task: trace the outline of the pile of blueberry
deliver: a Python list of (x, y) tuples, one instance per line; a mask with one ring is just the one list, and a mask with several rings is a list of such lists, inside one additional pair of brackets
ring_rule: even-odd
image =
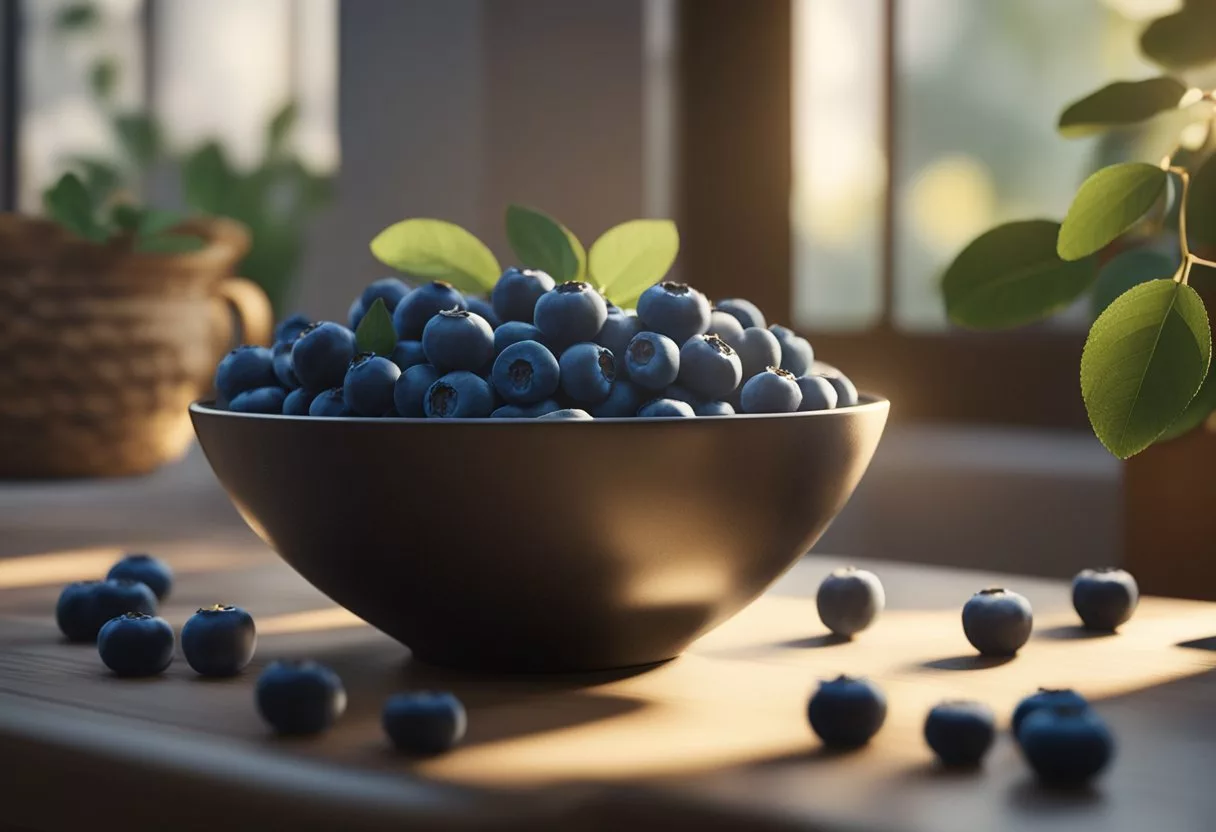
[[(684, 417), (821, 410), (856, 405), (859, 396), (852, 382), (832, 366), (815, 361), (811, 344), (788, 328), (768, 324), (758, 307), (743, 299), (725, 299), (712, 306), (704, 294), (683, 283), (661, 282), (643, 291), (635, 311), (615, 307), (587, 282), (571, 281), (557, 285), (544, 271), (507, 268), (487, 299), (464, 295), (446, 282), (436, 281), (412, 289), (396, 277), (371, 283), (350, 307), (347, 325), (292, 316), (277, 327), (273, 349), (244, 345), (220, 360), (215, 377), (218, 405), (234, 411), (324, 417), (536, 418), (580, 420), (611, 417)], [(372, 316), (391, 317), (392, 335), (379, 352), (362, 350), (355, 330)]]

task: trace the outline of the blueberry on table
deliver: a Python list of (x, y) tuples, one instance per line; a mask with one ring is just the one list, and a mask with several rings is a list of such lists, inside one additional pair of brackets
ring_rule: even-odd
[(607, 317), (600, 331), (594, 340), (611, 351), (617, 360), (618, 378), (624, 377), (628, 373), (625, 363), (626, 350), (630, 342), (641, 330), (641, 324), (635, 313), (625, 311), (615, 306), (610, 306)]
[(1020, 594), (1000, 588), (990, 588), (981, 591), (968, 600), (962, 611), (963, 629), (968, 640), (983, 656), (1005, 657), (1015, 655), (1030, 637), (1033, 621), (1032, 609), (1028, 600)]
[(715, 306), (711, 311), (709, 327), (706, 334), (715, 334), (737, 349), (737, 342), (745, 329), (736, 317)]
[(493, 410), (495, 405), (493, 389), (487, 381), (479, 376), (467, 371), (456, 371), (440, 377), (428, 388), (423, 398), (423, 407), (425, 415), (429, 418), (487, 418)]
[(709, 402), (698, 402), (692, 405), (696, 416), (703, 417), (728, 416), (737, 414), (734, 408), (729, 402), (721, 401), (713, 401)]
[(181, 632), (181, 646), (187, 663), (200, 675), (212, 677), (223, 677), (236, 675), (245, 668), (253, 656), (256, 644), (256, 628), (252, 616), (241, 608), (217, 604), (210, 607), (200, 608), (184, 625)]
[(559, 362), (545, 346), (536, 341), (526, 340), (512, 344), (504, 349), (495, 360), (491, 373), (491, 379), (495, 389), (506, 403), (518, 405), (528, 405), (548, 399), (558, 390), (560, 376)]
[(838, 396), (836, 389), (828, 379), (822, 376), (814, 375), (804, 375), (797, 378), (796, 381), (802, 393), (802, 401), (798, 409), (802, 412), (833, 409), (837, 406)]
[(502, 321), (495, 311), (490, 302), (483, 298), (474, 296), (466, 296), (466, 304), (468, 311), (481, 317), (489, 324), (492, 329), (495, 329), (501, 325)]
[(61, 631), (72, 642), (89, 642), (95, 640), (101, 627), (111, 619), (129, 611), (153, 615), (156, 611), (156, 597), (150, 588), (142, 582), (124, 579), (108, 579), (104, 581), (87, 581), (71, 583), (62, 590), (56, 606), (56, 621)]
[(708, 400), (721, 400), (729, 396), (740, 384), (742, 377), (742, 366), (738, 354), (725, 341), (714, 335), (694, 335), (684, 342), (680, 352), (679, 384), (701, 399)]
[(345, 404), (344, 392), (342, 387), (335, 387), (317, 394), (309, 405), (308, 415), (314, 417), (346, 417), (355, 415)]
[(409, 368), (402, 373), (395, 383), (393, 398), (396, 411), (400, 416), (414, 418), (425, 417), (424, 400), (429, 389), (440, 376), (439, 372), (430, 364), (419, 364)]
[(849, 638), (871, 626), (885, 606), (885, 591), (878, 577), (872, 572), (850, 566), (832, 571), (821, 583), (818, 590), (816, 600), (819, 617), (833, 634)]
[(172, 662), (174, 646), (174, 633), (169, 624), (162, 618), (138, 612), (127, 612), (111, 619), (101, 627), (97, 638), (98, 652), (103, 663), (118, 676), (135, 677), (155, 675), (163, 671)]
[(286, 397), (288, 392), (279, 386), (271, 386), (258, 388), (241, 393), (229, 401), (228, 409), (233, 412), (244, 413), (273, 414), (281, 414)]
[(637, 314), (645, 330), (665, 335), (681, 345), (693, 336), (706, 333), (711, 323), (711, 309), (708, 299), (700, 292), (684, 283), (665, 281), (647, 288), (638, 299)]
[(1104, 721), (1088, 707), (1056, 705), (1039, 708), (1026, 717), (1018, 734), (1020, 745), (1027, 760), (1041, 781), (1046, 785), (1066, 787), (1083, 785), (1099, 773), (1108, 765), (1114, 754), (1114, 739)]
[(491, 293), (491, 304), (498, 318), (504, 323), (514, 321), (533, 323), (535, 307), (539, 298), (555, 287), (555, 282), (549, 274), (540, 270), (510, 267), (500, 276)]
[(347, 369), (356, 352), (355, 334), (352, 330), (333, 322), (322, 322), (305, 329), (294, 343), (292, 354), (292, 360), (295, 373), (302, 386), (314, 393), (342, 385)]
[(125, 556), (113, 565), (105, 577), (112, 580), (128, 580), (142, 582), (151, 589), (158, 601), (166, 598), (172, 588), (173, 574), (171, 569), (164, 561), (144, 553), (134, 553)]
[(287, 735), (304, 735), (317, 734), (329, 727), (344, 712), (346, 705), (346, 694), (340, 678), (329, 668), (311, 661), (274, 661), (264, 670), (257, 680), (255, 697), (258, 710), (262, 717), (277, 733)]
[(366, 309), (363, 304), (361, 298), (357, 297), (352, 302), (348, 309), (347, 318), (347, 326), (352, 332), (357, 329), (366, 313)]
[(229, 352), (217, 365), (214, 380), (216, 390), (224, 400), (231, 401), (241, 393), (260, 388), (277, 386), (279, 382), (274, 372), (274, 358), (270, 350), (259, 346), (243, 345)]
[(587, 411), (576, 408), (567, 408), (553, 411), (541, 415), (535, 418), (542, 420), (565, 421), (589, 421), (594, 419)]
[(386, 700), (382, 713), (382, 726), (394, 747), (404, 753), (418, 755), (433, 755), (449, 750), (463, 739), (467, 726), (467, 714), (462, 704), (452, 693), (432, 692), (394, 694)]
[(421, 341), (428, 362), (442, 372), (457, 370), (477, 371), (494, 358), (494, 333), (488, 322), (477, 314), (458, 309), (442, 310), (430, 319), (424, 328)]
[(351, 364), (345, 376), (343, 386), (343, 398), (346, 408), (357, 416), (376, 417), (395, 414), (394, 403), (395, 384), (401, 373), (401, 369), (388, 358), (370, 353), (361, 353)]
[(693, 406), (683, 401), (667, 398), (660, 398), (649, 401), (637, 411), (637, 417), (648, 418), (690, 418), (696, 416)]
[(425, 352), (420, 341), (409, 341), (403, 340), (398, 342), (389, 359), (403, 372), (412, 366), (427, 363)]
[(680, 365), (680, 347), (669, 337), (655, 332), (643, 331), (634, 336), (629, 342), (624, 353), (624, 363), (630, 380), (640, 387), (653, 391), (661, 390), (674, 383), (679, 373)]
[(798, 411), (802, 397), (801, 390), (793, 374), (780, 368), (770, 367), (763, 372), (750, 378), (743, 386), (740, 400), (743, 413), (791, 413)]
[(752, 327), (765, 328), (767, 323), (763, 314), (759, 308), (751, 302), (743, 299), (729, 298), (717, 302), (714, 308), (730, 315), (736, 319), (742, 328), (748, 328)]
[(534, 341), (543, 345), (548, 346), (545, 340), (545, 336), (533, 324), (516, 321), (507, 321), (494, 330), (494, 348), (496, 356), (513, 344), (525, 341)]
[(299, 381), (295, 374), (292, 359), (293, 342), (278, 342), (272, 348), (272, 356), (274, 373), (279, 385), (289, 390), (295, 389), (300, 386)]
[(594, 341), (607, 319), (607, 307), (603, 297), (590, 284), (580, 281), (569, 281), (559, 285), (539, 297), (536, 302), (533, 322), (552, 346), (561, 347), (578, 342)]
[(560, 387), (565, 394), (577, 403), (594, 404), (605, 401), (611, 392), (616, 376), (616, 361), (610, 350), (592, 342), (581, 342), (568, 347), (562, 354), (559, 361), (560, 371)]
[(309, 409), (317, 394), (312, 393), (301, 387), (292, 391), (285, 397), (282, 408), (282, 414), (286, 415), (301, 416), (309, 416)]
[(1073, 689), (1065, 688), (1061, 689), (1039, 688), (1037, 692), (1022, 699), (1015, 708), (1011, 720), (1011, 731), (1016, 739), (1022, 724), (1029, 715), (1039, 709), (1044, 707), (1063, 706), (1077, 708), (1084, 708), (1089, 706), (1088, 701)]
[(929, 710), (924, 727), (924, 735), (927, 743), (942, 764), (948, 767), (974, 767), (979, 765), (993, 744), (995, 737), (995, 725), (993, 711), (982, 703), (971, 701), (948, 701), (940, 704)]
[(433, 281), (414, 290), (398, 304), (393, 313), (393, 323), (399, 340), (421, 340), (424, 329), (433, 316), (444, 310), (467, 310), (467, 305), (464, 296), (449, 283), (442, 281)]
[(398, 278), (390, 276), (374, 281), (365, 288), (360, 296), (359, 301), (365, 310), (369, 310), (377, 299), (382, 299), (388, 312), (393, 312), (397, 306), (411, 291), (408, 285)]
[(311, 320), (305, 315), (298, 313), (285, 318), (276, 325), (274, 332), (274, 344), (293, 342), (304, 329), (311, 325)]
[(887, 712), (886, 697), (878, 687), (868, 680), (842, 675), (833, 680), (823, 681), (810, 699), (807, 712), (810, 725), (826, 746), (834, 748), (855, 748), (866, 744), (883, 725)]
[(804, 375), (810, 371), (814, 358), (813, 350), (809, 342), (790, 329), (773, 323), (768, 329), (775, 336), (781, 347), (781, 368), (793, 373), (795, 377)]
[(1138, 585), (1133, 576), (1125, 570), (1112, 568), (1095, 570), (1087, 569), (1080, 572), (1074, 579), (1072, 586), (1072, 602), (1085, 627), (1096, 631), (1113, 631), (1130, 619), (1138, 603), (1139, 597)]
[(646, 400), (647, 396), (643, 390), (630, 381), (618, 378), (614, 383), (607, 399), (592, 406), (589, 412), (594, 418), (627, 418), (635, 416), (639, 408)]
[(560, 404), (551, 398), (534, 404), (521, 405), (506, 404), (494, 410), (491, 414), (491, 418), (533, 419), (562, 409)]

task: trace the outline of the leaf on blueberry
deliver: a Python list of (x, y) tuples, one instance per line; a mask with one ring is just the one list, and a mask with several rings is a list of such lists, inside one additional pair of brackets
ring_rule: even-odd
[(508, 205), (506, 213), (506, 229), (508, 240), (521, 265), (545, 271), (559, 283), (580, 279), (579, 274), (585, 271), (585, 253), (575, 237), (565, 226), (543, 212), (519, 205)]
[(377, 298), (363, 317), (356, 330), (356, 345), (359, 352), (370, 352), (387, 357), (391, 356), (397, 344), (397, 339), (391, 316), (382, 298)]
[(415, 218), (401, 221), (381, 231), (370, 244), (372, 253), (382, 262), (397, 270), (432, 280), (445, 280), (463, 292), (478, 294), (491, 291), (502, 271), (492, 252), (475, 236), (459, 225), (436, 219)]
[(675, 223), (670, 220), (639, 219), (626, 222), (609, 229), (594, 242), (588, 256), (588, 269), (590, 278), (608, 298), (619, 306), (628, 306), (638, 298), (645, 289), (663, 279), (675, 261), (679, 248), (679, 236)]

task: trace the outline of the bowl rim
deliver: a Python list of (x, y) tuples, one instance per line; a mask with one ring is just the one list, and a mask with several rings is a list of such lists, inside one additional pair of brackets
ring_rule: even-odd
[[(589, 420), (550, 420), (531, 417), (509, 418), (493, 418), (489, 417), (440, 419), (421, 417), (383, 417), (337, 416), (327, 417), (233, 412), (215, 407), (214, 400), (199, 399), (191, 403), (188, 410), (192, 414), (199, 413), (221, 418), (339, 424), (362, 423), (392, 425), (396, 424), (511, 425), (529, 424), (550, 425), (586, 425), (598, 423), (684, 423), (690, 418), (654, 417), (599, 417)], [(845, 413), (867, 413), (889, 410), (890, 403), (887, 398), (872, 394), (860, 393), (859, 404), (826, 410), (755, 414), (738, 413), (722, 416), (693, 416), (692, 420), (719, 422), (734, 420), (764, 420), (802, 418), (828, 418)]]

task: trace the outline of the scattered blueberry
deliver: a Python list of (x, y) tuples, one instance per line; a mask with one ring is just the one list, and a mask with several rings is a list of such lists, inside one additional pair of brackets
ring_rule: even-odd
[(123, 579), (108, 579), (104, 581), (88, 581), (69, 584), (62, 592), (57, 603), (56, 618), (61, 631), (72, 641), (94, 641), (101, 627), (111, 619), (128, 612), (136, 612), (154, 616), (157, 606), (156, 597), (150, 588), (142, 582)]
[(289, 342), (279, 342), (272, 347), (273, 366), (274, 374), (279, 384), (289, 390), (297, 389), (300, 385), (293, 368), (292, 357), (293, 344)]
[(626, 350), (630, 342), (641, 330), (640, 321), (635, 314), (610, 306), (606, 320), (594, 341), (612, 352), (617, 361), (617, 374), (619, 379), (627, 376), (627, 369), (625, 365)]
[(511, 267), (505, 270), (493, 288), (491, 295), (491, 302), (498, 318), (505, 323), (509, 321), (533, 322), (535, 307), (539, 298), (556, 286), (552, 277), (543, 271)]
[(256, 629), (252, 616), (241, 608), (217, 604), (211, 607), (201, 608), (187, 620), (181, 631), (181, 647), (187, 663), (200, 675), (212, 677), (234, 676), (245, 668), (253, 656), (256, 644)]
[(383, 729), (397, 750), (408, 754), (425, 755), (437, 754), (448, 750), (461, 741), (467, 728), (466, 712), (461, 702), (451, 693), (420, 692), (396, 694), (388, 698), (382, 712)]
[(355, 299), (348, 308), (347, 321), (347, 326), (352, 332), (357, 329), (366, 313), (366, 310), (360, 297)]
[(363, 291), (359, 299), (364, 310), (369, 310), (377, 299), (383, 300), (387, 311), (392, 313), (400, 302), (410, 293), (410, 287), (397, 277), (386, 277), (370, 283)]
[(872, 572), (850, 566), (832, 571), (821, 583), (817, 595), (817, 607), (820, 618), (830, 631), (839, 636), (850, 637), (870, 627), (885, 607), (885, 591), (878, 577)]
[(473, 373), (459, 370), (441, 376), (429, 387), (423, 399), (424, 413), (429, 418), (479, 418), (488, 417), (495, 408), (494, 393), (488, 381)]
[(1036, 710), (1025, 718), (1018, 734), (1019, 743), (1027, 760), (1043, 783), (1050, 786), (1073, 787), (1083, 785), (1099, 773), (1107, 766), (1114, 754), (1114, 739), (1104, 721), (1088, 707), (1048, 706)]
[(493, 331), (484, 318), (468, 311), (455, 309), (442, 311), (431, 318), (424, 328), (422, 339), (423, 348), (429, 363), (442, 372), (457, 370), (477, 371), (494, 357)]
[(263, 719), (278, 733), (288, 735), (306, 735), (319, 733), (327, 728), (346, 710), (346, 694), (340, 678), (331, 669), (311, 661), (274, 661), (258, 677), (256, 689), (256, 704)]
[(578, 342), (589, 342), (595, 339), (607, 318), (607, 308), (604, 299), (590, 284), (579, 281), (569, 281), (540, 296), (536, 302), (533, 322), (554, 346), (564, 346)]
[(467, 296), (466, 301), (468, 311), (481, 317), (494, 329), (500, 326), (502, 322), (490, 302), (480, 297), (472, 296)]
[(1072, 602), (1085, 627), (1092, 630), (1113, 631), (1130, 619), (1138, 603), (1139, 591), (1137, 583), (1131, 574), (1122, 569), (1107, 568), (1096, 570), (1085, 569), (1075, 577), (1072, 586)]
[(343, 398), (346, 408), (356, 415), (371, 417), (394, 415), (394, 396), (395, 384), (401, 373), (397, 365), (385, 357), (363, 352), (352, 362), (346, 374), (343, 385)]
[(961, 768), (978, 766), (993, 744), (995, 737), (994, 715), (991, 709), (982, 703), (971, 701), (950, 701), (939, 704), (930, 710), (924, 726), (924, 735), (927, 743), (944, 766)]
[(590, 414), (596, 418), (626, 418), (636, 416), (639, 407), (647, 400), (643, 390), (630, 381), (618, 378), (614, 383), (607, 399), (591, 407)]
[(493, 365), (492, 374), (493, 385), (503, 400), (511, 404), (521, 405), (532, 404), (547, 399), (557, 391), (560, 377), (559, 362), (546, 347), (535, 341), (527, 340), (510, 345), (500, 353)]
[(709, 301), (702, 293), (684, 283), (664, 281), (646, 289), (638, 299), (637, 314), (645, 329), (665, 335), (681, 345), (693, 336), (705, 333), (710, 326), (711, 312)]
[(277, 386), (279, 382), (274, 371), (274, 359), (270, 350), (263, 347), (246, 345), (237, 348), (226, 355), (218, 364), (215, 375), (214, 384), (217, 391), (224, 399), (230, 402), (241, 393), (259, 388)]
[(508, 404), (495, 409), (491, 414), (491, 418), (533, 419), (562, 409), (558, 403), (550, 398), (543, 401), (528, 405), (518, 405)]
[(855, 748), (866, 744), (883, 725), (887, 712), (886, 697), (878, 687), (868, 680), (842, 675), (833, 680), (821, 682), (808, 704), (808, 719), (813, 730), (829, 748)]
[(744, 383), (751, 378), (764, 372), (767, 368), (780, 366), (781, 354), (781, 345), (770, 330), (752, 327), (744, 330), (732, 340), (724, 338), (739, 355), (742, 366), (742, 379)]
[(737, 350), (737, 342), (745, 329), (736, 317), (727, 312), (715, 307), (711, 311), (710, 322), (707, 334), (716, 334)]
[(801, 402), (802, 394), (794, 376), (787, 371), (774, 367), (769, 367), (763, 372), (749, 379), (743, 387), (741, 395), (741, 405), (744, 413), (789, 413), (798, 411)]
[(496, 354), (500, 353), (512, 344), (530, 340), (548, 346), (544, 335), (532, 324), (516, 321), (507, 321), (494, 331), (494, 349)]
[(729, 402), (721, 401), (712, 401), (710, 402), (698, 402), (693, 405), (695, 415), (703, 417), (722, 416), (728, 416), (737, 414), (734, 408)]
[(1031, 605), (1026, 598), (1017, 593), (1000, 588), (990, 588), (981, 591), (968, 600), (963, 609), (962, 618), (965, 636), (982, 656), (1014, 656), (1030, 637), (1033, 621)]
[(243, 392), (232, 399), (229, 403), (228, 409), (233, 412), (244, 413), (281, 414), (288, 391), (278, 386), (269, 386)]
[(421, 341), (398, 341), (390, 357), (402, 372), (415, 365), (428, 363)]
[(334, 322), (322, 322), (305, 329), (294, 344), (292, 358), (294, 370), (302, 386), (314, 393), (342, 385), (347, 369), (356, 352), (355, 336), (353, 331)]
[(1073, 689), (1059, 689), (1039, 688), (1037, 692), (1022, 699), (1015, 708), (1011, 720), (1011, 730), (1016, 739), (1026, 717), (1040, 708), (1056, 706), (1062, 706), (1082, 708), (1088, 707), (1089, 702)]
[(560, 420), (583, 421), (593, 420), (593, 418), (587, 411), (576, 408), (566, 408), (549, 412), (536, 417), (537, 419), (548, 420)]
[(163, 561), (148, 554), (127, 554), (111, 567), (106, 576), (106, 580), (128, 580), (141, 582), (148, 586), (159, 601), (167, 597), (172, 588), (173, 576), (171, 568)]
[(625, 352), (625, 365), (630, 379), (640, 387), (654, 391), (661, 390), (674, 383), (679, 373), (680, 363), (680, 347), (671, 339), (664, 335), (643, 330), (630, 340)]
[(739, 386), (742, 376), (742, 367), (738, 355), (726, 342), (714, 335), (693, 335), (682, 345), (680, 352), (679, 384), (704, 400), (717, 400), (725, 398)]
[(616, 374), (616, 364), (612, 353), (606, 348), (592, 342), (581, 342), (571, 346), (563, 352), (559, 361), (560, 371), (560, 385), (563, 392), (576, 402), (591, 404), (603, 402), (610, 394)]
[(343, 417), (356, 415), (346, 407), (343, 388), (335, 387), (317, 394), (313, 399), (309, 407), (308, 415), (314, 417)]
[(421, 364), (410, 367), (402, 373), (395, 384), (393, 398), (396, 411), (401, 417), (420, 418), (425, 416), (424, 400), (429, 389), (440, 377), (440, 373), (430, 364)]
[(684, 418), (695, 417), (696, 413), (691, 405), (683, 401), (667, 398), (658, 398), (650, 401), (637, 410), (637, 417), (650, 418)]
[(715, 308), (732, 316), (738, 321), (742, 328), (748, 328), (753, 327), (766, 328), (766, 321), (764, 315), (756, 305), (747, 300), (731, 298), (718, 301)]
[(399, 303), (393, 313), (393, 324), (400, 340), (421, 340), (425, 327), (432, 317), (445, 310), (466, 310), (467, 306), (463, 295), (450, 284), (443, 281), (433, 281), (414, 290)]
[(307, 316), (298, 313), (290, 316), (279, 322), (274, 331), (274, 340), (275, 344), (293, 342), (304, 329), (311, 325), (311, 321)]
[(127, 612), (111, 619), (101, 627), (97, 637), (98, 651), (103, 663), (117, 675), (128, 677), (150, 676), (162, 672), (172, 661), (175, 641), (173, 630), (163, 618), (139, 612)]
[(802, 393), (802, 401), (798, 410), (803, 412), (834, 409), (837, 405), (838, 395), (836, 389), (826, 377), (815, 375), (802, 375), (796, 381)]

